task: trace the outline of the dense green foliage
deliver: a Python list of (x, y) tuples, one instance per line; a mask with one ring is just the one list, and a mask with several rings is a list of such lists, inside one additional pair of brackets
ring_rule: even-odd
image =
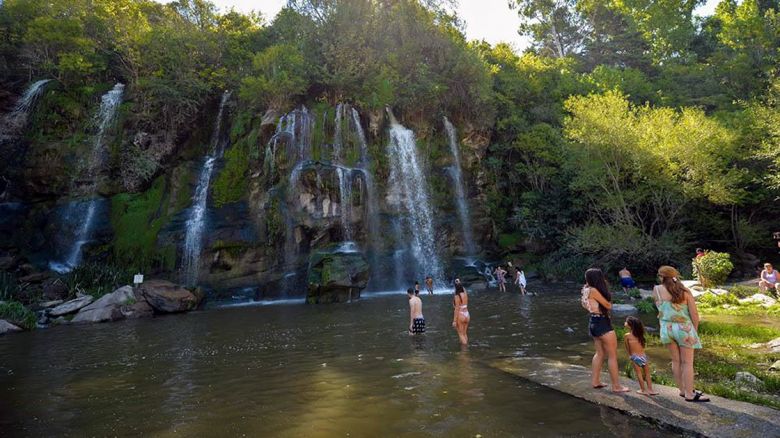
[[(111, 155), (113, 206), (120, 212), (111, 219), (118, 237), (112, 252), (119, 263), (170, 264), (173, 257), (152, 252), (160, 228), (176, 210), (152, 208), (163, 199), (158, 176), (167, 169), (165, 158), (178, 153), (188, 158), (200, 156), (207, 146), (196, 134), (225, 88), (237, 91), (232, 142), (212, 189), (217, 206), (246, 199), (252, 166), (260, 160), (260, 118), (269, 108), (282, 112), (304, 102), (320, 116), (337, 102), (351, 102), (366, 118), (380, 118), (386, 105), (417, 131), (420, 147), (434, 163), (443, 143), (435, 139), (442, 114), (448, 116), (466, 137), (487, 150), (467, 173), (479, 175), (495, 251), (527, 254), (529, 260), (541, 260), (540, 271), (554, 278), (568, 277), (593, 263), (609, 269), (626, 265), (650, 273), (662, 262), (683, 266), (693, 245), (729, 250), (737, 262), (747, 253), (769, 254), (772, 227), (780, 216), (780, 83), (779, 74), (780, 18), (778, 1), (723, 0), (712, 17), (694, 17), (694, 8), (702, 1), (520, 0), (513, 2), (523, 22), (520, 31), (532, 38), (531, 47), (522, 54), (503, 44), (468, 42), (447, 1), (294, 0), (268, 23), (263, 17), (230, 11), (221, 13), (207, 0), (178, 0), (164, 5), (150, 0), (6, 0), (0, 10), (0, 85), (17, 91), (32, 79), (49, 78), (56, 80), (44, 97), (29, 134), (34, 145), (57, 144), (63, 158), (84, 145), (98, 97), (119, 80), (128, 86)], [(270, 235), (281, 233), (274, 206), (266, 219)], [(387, 166), (378, 155), (375, 165), (380, 181)], [(442, 187), (435, 186), (434, 198), (447, 200)], [(152, 141), (135, 141), (142, 132)]]
[(701, 283), (703, 287), (712, 287), (724, 284), (734, 267), (729, 254), (712, 251), (708, 251), (701, 257), (694, 258), (692, 262), (693, 268), (693, 272), (697, 280)]

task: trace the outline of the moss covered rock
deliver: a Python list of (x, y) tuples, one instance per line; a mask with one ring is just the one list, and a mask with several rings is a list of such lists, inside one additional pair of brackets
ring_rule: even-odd
[(310, 266), (308, 274), (308, 284), (307, 303), (311, 304), (334, 303), (347, 302), (360, 297), (360, 293), (366, 286), (370, 277), (370, 267), (362, 254), (357, 252), (344, 253), (322, 252), (315, 252), (310, 257)]

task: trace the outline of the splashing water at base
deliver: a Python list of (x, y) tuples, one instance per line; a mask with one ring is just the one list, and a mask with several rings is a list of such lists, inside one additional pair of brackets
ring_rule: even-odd
[(401, 194), (401, 201), (407, 217), (406, 223), (409, 233), (409, 244), (415, 263), (416, 278), (422, 278), (427, 275), (431, 275), (438, 284), (444, 283), (441, 266), (436, 248), (434, 223), (433, 216), (434, 212), (428, 191), (428, 181), (419, 164), (417, 154), (417, 148), (413, 132), (399, 124), (388, 107), (388, 113), (391, 119), (390, 138), (387, 149), (391, 164), (390, 169), (390, 183), (397, 192)]

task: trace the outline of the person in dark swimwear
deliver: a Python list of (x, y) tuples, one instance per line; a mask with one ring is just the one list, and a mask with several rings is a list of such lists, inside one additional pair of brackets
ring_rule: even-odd
[(418, 296), (419, 296), (420, 290), (420, 286), (419, 282), (415, 281), (414, 288), (414, 294)]
[(610, 378), (613, 392), (627, 392), (628, 388), (620, 384), (617, 356), (617, 336), (612, 326), (609, 311), (612, 307), (611, 296), (604, 274), (600, 269), (593, 268), (586, 270), (585, 277), (586, 283), (582, 289), (581, 305), (589, 312), (589, 334), (593, 338), (596, 351), (592, 360), (592, 388), (599, 389), (608, 386), (601, 383), (601, 371), (604, 359), (607, 359)]
[(409, 299), (410, 313), (409, 333), (414, 334), (425, 333), (425, 320), (422, 311), (422, 302), (415, 290), (411, 288), (408, 288), (407, 293)]
[(634, 281), (630, 272), (625, 266), (623, 269), (619, 271), (619, 275), (622, 288), (627, 293), (629, 288), (630, 289), (637, 287)]

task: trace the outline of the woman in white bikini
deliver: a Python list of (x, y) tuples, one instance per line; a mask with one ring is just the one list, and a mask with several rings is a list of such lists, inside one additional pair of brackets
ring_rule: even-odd
[(454, 313), (452, 325), (457, 331), (461, 344), (465, 346), (468, 344), (468, 337), (467, 333), (470, 317), (467, 306), (468, 302), (468, 296), (463, 285), (458, 283), (455, 288), (454, 303)]

